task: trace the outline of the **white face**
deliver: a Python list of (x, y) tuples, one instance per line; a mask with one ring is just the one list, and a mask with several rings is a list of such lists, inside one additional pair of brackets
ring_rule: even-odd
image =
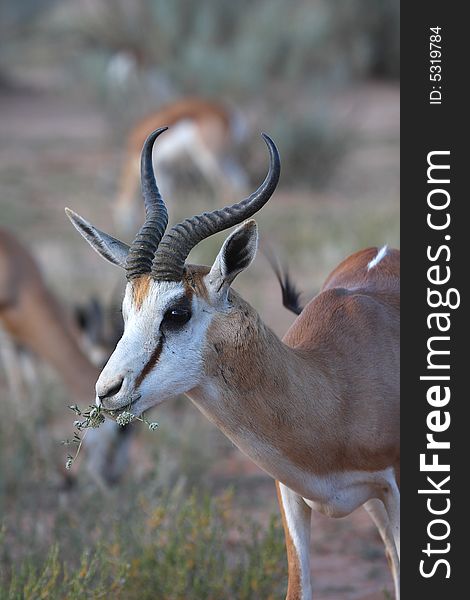
[(102, 372), (96, 385), (97, 403), (107, 410), (120, 410), (131, 404), (128, 410), (138, 416), (148, 409), (172, 397), (189, 391), (201, 382), (204, 370), (203, 355), (204, 341), (214, 310), (209, 304), (194, 294), (189, 300), (183, 284), (150, 280), (148, 290), (140, 305), (135, 304), (132, 284), (128, 282), (123, 303), (124, 333), (115, 350)]
[[(185, 286), (184, 282), (166, 282), (155, 280), (148, 276), (128, 283), (123, 303), (124, 333), (116, 348), (102, 372), (96, 384), (96, 403), (109, 411), (127, 410), (138, 416), (151, 407), (179, 394), (189, 392), (202, 384), (205, 373), (204, 353), (208, 346), (206, 339), (209, 326), (215, 313), (226, 311), (229, 288), (236, 276), (250, 265), (255, 256), (258, 239), (256, 222), (249, 219), (232, 232), (224, 242), (209, 272), (194, 266), (199, 282), (194, 290)], [(69, 217), (74, 225), (96, 251), (113, 264), (126, 268), (129, 246), (97, 229), (78, 215), (66, 208)], [(186, 278), (186, 285), (192, 285)]]

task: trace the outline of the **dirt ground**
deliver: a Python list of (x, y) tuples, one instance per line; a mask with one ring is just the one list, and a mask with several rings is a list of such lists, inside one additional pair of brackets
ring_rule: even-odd
[[(0, 223), (14, 231), (33, 249), (49, 282), (59, 297), (67, 302), (86, 299), (93, 291), (107, 301), (115, 294), (119, 275), (92, 254), (66, 222), (62, 207), (70, 206), (103, 228), (110, 224), (109, 211), (113, 199), (121, 152), (108, 119), (97, 107), (80, 98), (75, 102), (41, 92), (29, 93), (17, 91), (0, 97)], [(398, 245), (398, 88), (389, 85), (373, 84), (363, 86), (335, 99), (336, 111), (353, 122), (359, 141), (342, 163), (335, 180), (326, 192), (312, 194), (307, 191), (281, 189), (259, 220), (261, 229), (269, 229), (284, 258), (291, 262), (294, 275), (305, 291), (305, 298), (309, 298), (340, 258), (360, 245), (385, 242)], [(346, 519), (333, 520), (314, 513), (312, 528), (312, 574), (317, 600), (376, 600), (386, 598), (393, 588), (381, 541), (365, 511), (360, 509)], [(239, 481), (240, 511), (256, 513), (260, 519), (276, 510), (276, 498), (273, 481), (228, 444), (222, 459), (216, 462), (210, 473), (221, 487), (234, 481)], [(276, 283), (260, 257), (252, 272), (243, 276), (238, 287), (259, 310), (268, 323), (281, 335), (294, 318), (281, 308)], [(204, 205), (201, 199), (190, 205), (186, 199), (182, 208), (171, 205), (170, 212), (195, 211)], [(316, 254), (309, 250), (309, 242), (318, 233), (332, 239), (314, 242)], [(319, 232), (331, 219), (336, 223), (324, 235)], [(197, 255), (208, 261), (212, 249)]]

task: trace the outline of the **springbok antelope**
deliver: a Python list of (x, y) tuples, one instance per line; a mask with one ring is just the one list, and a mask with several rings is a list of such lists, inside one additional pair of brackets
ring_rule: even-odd
[[(97, 405), (115, 414), (126, 409), (137, 415), (183, 392), (235, 445), (276, 480), (286, 539), (289, 573), (288, 600), (311, 598), (309, 553), (311, 509), (333, 517), (344, 517), (364, 503), (379, 528), (392, 563), (396, 594), (398, 598), (399, 522), (399, 251), (370, 248), (350, 256), (331, 273), (320, 293), (306, 305), (281, 342), (263, 322), (255, 310), (231, 288), (232, 281), (253, 261), (257, 248), (257, 223), (249, 218), (267, 202), (275, 190), (280, 174), (280, 159), (274, 142), (264, 134), (270, 155), (270, 170), (258, 190), (238, 204), (187, 219), (165, 232), (169, 216), (153, 175), (152, 146), (164, 127), (149, 135), (142, 150), (141, 175), (146, 218), (131, 247), (104, 233), (67, 208), (71, 222), (100, 255), (126, 270), (127, 284), (123, 305), (125, 332), (96, 383)], [(207, 237), (241, 223), (226, 239), (211, 268), (185, 263), (191, 249)]]
[(147, 136), (148, 132), (164, 125), (172, 125), (171, 130), (160, 145), (158, 155), (154, 157), (154, 165), (160, 175), (160, 185), (166, 192), (172, 188), (171, 165), (180, 158), (184, 157), (190, 160), (197, 171), (217, 193), (222, 187), (227, 197), (231, 197), (246, 186), (246, 175), (233, 156), (228, 153), (228, 149), (235, 143), (240, 143), (244, 136), (244, 123), (241, 115), (216, 102), (195, 98), (186, 98), (163, 106), (155, 112), (137, 122), (128, 137), (118, 196), (114, 209), (115, 224), (123, 234), (133, 235), (140, 220), (140, 211), (136, 199), (140, 177), (139, 163), (141, 150)]
[[(87, 406), (93, 398), (94, 386), (100, 370), (81, 349), (78, 338), (60, 305), (48, 287), (33, 256), (11, 233), (0, 228), (0, 329), (5, 333), (0, 345), (11, 395), (17, 403), (22, 403), (21, 378), (17, 348), (23, 348), (31, 352), (53, 368), (66, 384), (71, 401)], [(93, 430), (88, 431), (85, 441), (88, 456), (87, 465), (92, 474), (101, 481), (112, 482), (121, 476), (128, 461), (127, 455), (129, 440), (120, 427), (110, 421), (106, 424), (104, 436)], [(38, 387), (35, 380), (32, 385)]]
[(78, 304), (74, 307), (74, 319), (80, 333), (80, 345), (92, 363), (101, 367), (106, 363), (109, 356), (122, 335), (123, 329), (123, 324), (119, 309), (118, 311), (115, 306), (109, 306), (105, 307), (101, 301), (93, 295), (86, 303)]

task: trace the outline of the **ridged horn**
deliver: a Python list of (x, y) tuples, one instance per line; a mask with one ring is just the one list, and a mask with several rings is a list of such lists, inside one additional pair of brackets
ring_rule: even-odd
[(142, 150), (141, 159), (141, 186), (146, 215), (144, 224), (140, 229), (131, 245), (126, 263), (126, 276), (129, 281), (146, 273), (151, 272), (152, 264), (156, 251), (163, 236), (168, 223), (168, 213), (156, 183), (153, 167), (152, 154), (154, 142), (159, 135), (168, 128), (164, 127), (156, 130), (147, 137)]
[(247, 198), (240, 202), (216, 211), (201, 214), (185, 220), (172, 227), (165, 235), (161, 241), (154, 257), (151, 274), (154, 279), (169, 281), (178, 281), (182, 278), (186, 259), (193, 247), (206, 238), (240, 223), (253, 215), (264, 206), (275, 190), (280, 177), (280, 159), (278, 150), (272, 139), (263, 132), (262, 136), (268, 147), (270, 158), (270, 164), (268, 173), (265, 179), (258, 189)]

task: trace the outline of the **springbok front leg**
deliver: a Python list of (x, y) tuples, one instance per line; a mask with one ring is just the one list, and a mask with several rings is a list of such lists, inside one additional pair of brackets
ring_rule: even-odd
[(390, 475), (388, 482), (388, 486), (384, 493), (383, 502), (389, 518), (393, 536), (399, 560), (400, 558), (400, 492), (394, 475)]
[(400, 600), (400, 567), (398, 555), (393, 535), (389, 518), (382, 501), (375, 499), (371, 499), (363, 505), (377, 528), (385, 546), (387, 555), (390, 565), (394, 584), (395, 600)]
[(300, 496), (281, 483), (276, 481), (277, 492), (285, 535), (288, 563), (288, 587), (286, 600), (311, 600), (312, 594), (310, 571), (310, 540), (311, 518), (311, 509)]

